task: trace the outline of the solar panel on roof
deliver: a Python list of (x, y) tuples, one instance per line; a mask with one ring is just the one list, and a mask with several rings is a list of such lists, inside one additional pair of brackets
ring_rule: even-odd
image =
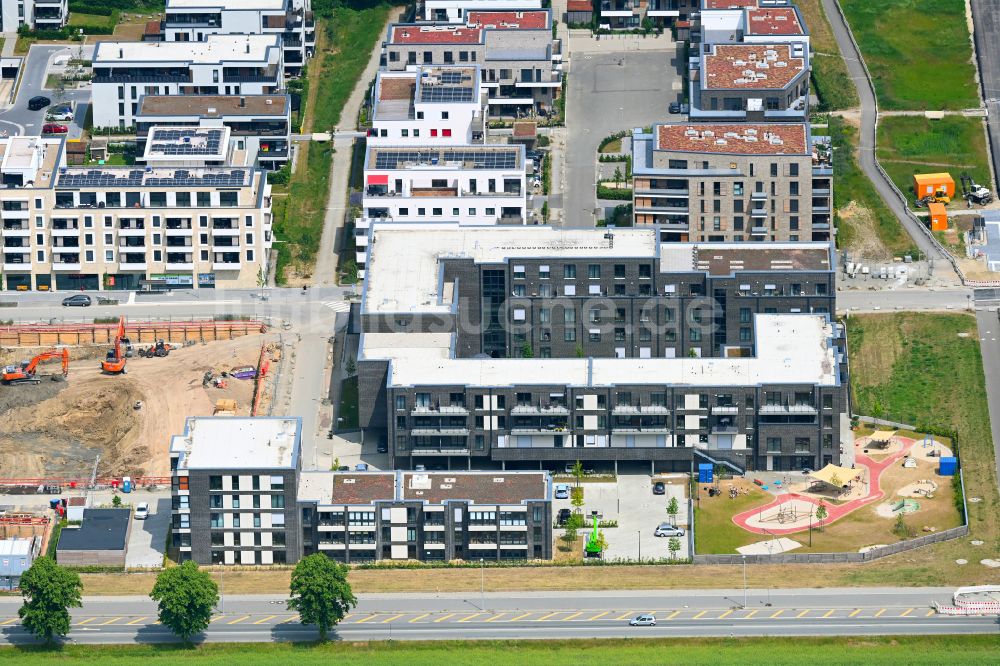
[(455, 87), (436, 87), (425, 87), (421, 89), (421, 100), (427, 102), (470, 102), (474, 100), (474, 92), (471, 88)]
[(465, 80), (466, 78), (462, 72), (450, 71), (442, 71), (439, 76), (443, 84), (458, 84)]
[(379, 151), (376, 155), (374, 169), (398, 169), (399, 165), (408, 163), (419, 164), (436, 164), (444, 162), (455, 162), (472, 163), (474, 168), (489, 169), (512, 169), (517, 167), (517, 150), (488, 150), (484, 151), (466, 150), (446, 150), (436, 151)]
[(117, 171), (104, 171), (94, 170), (80, 171), (74, 170), (59, 174), (57, 186), (65, 188), (99, 188), (148, 187), (181, 187), (188, 186), (241, 187), (247, 180), (247, 170), (239, 169), (224, 171), (205, 171), (198, 175), (194, 175), (188, 170), (178, 169), (171, 171), (165, 170), (161, 173), (154, 170), (148, 174), (141, 170)]

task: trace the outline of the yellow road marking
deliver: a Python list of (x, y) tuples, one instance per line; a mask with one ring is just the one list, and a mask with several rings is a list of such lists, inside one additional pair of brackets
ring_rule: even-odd
[(252, 623), (252, 624), (256, 625), (263, 624), (267, 623), (270, 620), (278, 616), (274, 615), (270, 615)]
[(409, 621), (410, 623), (414, 623), (421, 619), (431, 614), (429, 613), (425, 613), (423, 614), (418, 616), (414, 618)]
[(773, 619), (778, 617), (783, 614), (784, 610), (785, 609), (781, 609), (772, 614), (769, 619)]
[(605, 611), (587, 619), (587, 621), (593, 621), (598, 619), (610, 613), (610, 611)]
[(97, 617), (92, 617), (81, 621), (77, 623), (77, 626), (83, 625), (98, 619)]
[(929, 610), (928, 609), (927, 615), (926, 613), (925, 617), (929, 617), (935, 614), (936, 611), (933, 609)]
[(861, 612), (861, 608), (857, 609), (856, 609), (848, 615), (849, 618), (853, 618)]
[(146, 617), (140, 617), (125, 623), (128, 625), (134, 625), (139, 623), (146, 619)]
[(723, 619), (733, 613), (733, 609), (730, 609), (721, 614), (717, 619)]
[(466, 622), (484, 614), (483, 612), (478, 612), (470, 615), (457, 621), (458, 622)]
[(514, 622), (522, 619), (532, 614), (532, 612), (527, 612), (520, 615), (519, 616), (509, 619), (511, 620), (506, 620), (506, 622)]
[(807, 609), (802, 611), (795, 617), (797, 618), (801, 618), (808, 614), (810, 611), (810, 609)]
[(4, 622), (0, 622), (0, 625), (7, 625), (16, 622), (19, 618), (15, 617), (2, 621)]
[(405, 614), (401, 613), (400, 614), (394, 615), (385, 619), (380, 622), (382, 623), (390, 623), (395, 620), (403, 616)]
[(238, 618), (227, 623), (228, 624), (230, 625), (239, 623), (251, 617), (251, 615), (245, 615), (245, 616)]
[(111, 624), (116, 621), (122, 619), (123, 615), (118, 617), (112, 618), (104, 622), (100, 623), (100, 626)]
[(583, 612), (577, 612), (565, 618), (563, 618), (563, 621), (568, 621), (573, 619), (583, 614)]
[(826, 618), (827, 618), (831, 616), (835, 611), (836, 610), (833, 609), (829, 610), (821, 617)]
[(224, 615), (219, 615), (214, 617), (210, 619), (210, 623), (213, 623), (217, 621), (221, 620), (227, 616), (223, 614)]
[(749, 619), (753, 618), (755, 614), (759, 612), (759, 609), (753, 609), (745, 616), (741, 619)]
[(379, 614), (375, 613), (377, 614), (372, 614), (362, 619), (355, 622), (355, 624), (358, 624), (367, 622), (377, 617), (379, 617)]
[(707, 613), (707, 610), (703, 610), (699, 612), (691, 619), (697, 620)]
[(552, 612), (546, 615), (535, 620), (533, 621), (539, 622), (544, 621), (549, 618), (560, 613), (562, 611), (555, 611), (557, 612)]
[(884, 608), (875, 613), (874, 617), (879, 617), (887, 610)]
[(675, 610), (665, 619), (668, 621), (679, 615), (681, 611), (679, 610)]
[(913, 608), (909, 608), (903, 612), (899, 617), (905, 617), (909, 615), (914, 609)]
[(485, 620), (483, 621), (486, 622), (491, 622), (507, 614), (506, 612), (503, 612)]
[(458, 614), (456, 613), (451, 613), (435, 620), (434, 621), (435, 623), (439, 623), (444, 621)]
[(623, 620), (629, 618), (634, 613), (630, 612), (626, 612), (620, 616), (615, 618), (615, 620)]
[[(281, 621), (280, 624), (289, 623), (299, 620), (299, 615), (294, 615), (285, 620)], [(351, 616), (349, 615), (344, 617), (346, 618), (345, 619)]]

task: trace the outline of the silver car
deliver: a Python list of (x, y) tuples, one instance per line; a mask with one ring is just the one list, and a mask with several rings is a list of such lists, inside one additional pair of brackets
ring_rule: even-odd
[(629, 620), (629, 626), (656, 626), (656, 620), (654, 615), (650, 614), (643, 614)]
[(659, 537), (680, 537), (685, 535), (684, 529), (675, 526), (669, 523), (662, 523), (654, 530), (654, 536)]

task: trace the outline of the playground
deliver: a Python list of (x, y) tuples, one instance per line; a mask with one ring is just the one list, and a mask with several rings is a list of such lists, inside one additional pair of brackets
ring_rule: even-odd
[[(952, 452), (946, 439), (936, 439), (908, 432), (880, 431), (859, 437), (855, 443), (855, 462), (853, 468), (830, 466), (807, 474), (796, 472), (761, 474), (762, 478), (728, 479), (700, 485), (696, 524), (696, 549), (698, 553), (729, 552), (746, 546), (771, 547), (781, 539), (782, 551), (797, 548), (807, 552), (855, 552), (867, 546), (900, 541), (898, 519), (901, 515), (910, 534), (930, 533), (957, 526), (961, 520), (954, 506), (951, 476), (939, 475), (939, 464), (952, 458)], [(701, 539), (698, 530), (712, 530), (713, 537)]]

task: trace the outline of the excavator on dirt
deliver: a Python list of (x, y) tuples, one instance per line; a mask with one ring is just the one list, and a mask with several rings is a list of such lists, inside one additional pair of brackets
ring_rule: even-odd
[(160, 339), (152, 346), (148, 348), (139, 350), (138, 353), (140, 357), (151, 358), (167, 357), (174, 346), (166, 344), (164, 340)]
[(67, 347), (60, 350), (53, 350), (44, 352), (19, 365), (10, 365), (3, 368), (2, 383), (9, 385), (15, 385), (29, 383), (39, 383), (40, 379), (36, 374), (38, 365), (46, 361), (62, 358), (62, 379), (68, 375), (69, 363), (69, 355)]
[(131, 346), (126, 335), (126, 320), (125, 316), (121, 316), (119, 322), (114, 342), (114, 347), (107, 352), (106, 360), (102, 361), (101, 368), (104, 373), (111, 374), (126, 374), (126, 357), (125, 350)]

